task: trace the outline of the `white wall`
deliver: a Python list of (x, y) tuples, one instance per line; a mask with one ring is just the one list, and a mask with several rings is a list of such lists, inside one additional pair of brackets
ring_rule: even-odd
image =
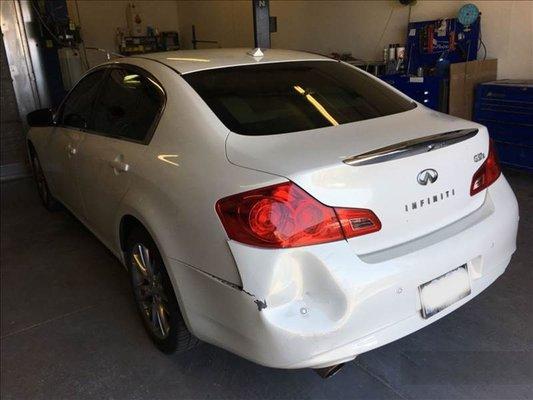
[[(103, 48), (117, 52), (116, 33), (116, 27), (127, 28), (126, 11), (128, 3), (134, 3), (142, 19), (142, 26), (149, 26), (156, 27), (162, 31), (169, 30), (178, 31), (178, 5), (176, 1), (153, 0), (135, 1), (113, 0), (67, 0), (70, 18), (81, 27), (81, 33), (86, 46)], [(105, 61), (105, 54), (91, 50), (87, 50), (87, 57), (91, 67)]]
[(253, 23), (252, 4), (251, 0), (217, 0), (213, 1), (178, 1), (178, 12), (181, 30), (180, 29), (182, 47), (186, 49), (192, 48), (192, 25), (196, 25), (196, 36), (198, 40), (211, 40), (218, 41), (218, 44), (198, 44), (198, 48), (227, 47), (251, 47), (254, 45), (253, 34)]
[[(352, 1), (334, 1), (270, 0), (271, 15), (278, 16), (278, 32), (272, 35), (272, 47), (309, 50), (322, 53), (341, 52), (350, 52), (357, 58), (368, 60), (381, 59), (382, 48), (389, 43), (405, 43), (409, 7), (402, 6), (397, 0)], [(482, 11), (482, 35), (488, 49), (488, 57), (499, 58), (499, 78), (533, 78), (533, 1), (486, 1), (473, 1)], [(190, 25), (196, 25), (199, 38), (219, 40), (222, 47), (253, 46), (253, 41), (251, 1), (182, 1), (178, 0), (178, 13), (184, 47), (190, 48)], [(418, 21), (456, 16), (460, 6), (470, 1), (447, 1), (419, 0), (412, 8), (411, 21)], [(390, 16), (390, 21), (384, 30)]]
[[(351, 52), (354, 57), (365, 60), (382, 60), (382, 47), (389, 43), (401, 42), (399, 38), (405, 38), (407, 30), (408, 8), (393, 0), (383, 1), (371, 1), (279, 1), (271, 2), (271, 14), (278, 17), (278, 32), (272, 35), (272, 41), (273, 47), (303, 49), (328, 54), (332, 52)], [(388, 27), (384, 29), (390, 16)]]
[[(526, 78), (533, 79), (533, 1), (518, 0), (514, 1), (473, 1), (479, 8), (482, 13), (481, 27), (483, 40), (487, 47), (489, 57), (498, 59), (498, 78)], [(423, 20), (438, 17), (435, 10), (441, 10), (449, 15), (454, 15), (456, 9), (465, 2), (435, 1), (422, 1), (413, 10), (412, 16), (414, 20)]]
[[(382, 48), (389, 43), (405, 43), (409, 7), (400, 5), (397, 0), (335, 1), (271, 0), (271, 15), (278, 16), (278, 32), (272, 35), (272, 47), (308, 50), (327, 54), (333, 52), (351, 52), (354, 57), (366, 60), (381, 60)], [(216, 40), (219, 44), (199, 44), (199, 48), (214, 47), (253, 47), (253, 29), (251, 0), (144, 0), (134, 2), (139, 9), (145, 25), (155, 26), (162, 30), (179, 30), (182, 48), (191, 48), (191, 25), (196, 24), (197, 39)], [(482, 12), (482, 34), (488, 50), (488, 57), (499, 59), (498, 78), (533, 78), (533, 1), (519, 1), (473, 0)], [(126, 7), (129, 2), (122, 0), (77, 0), (83, 37), (87, 46), (116, 49), (115, 37), (116, 27), (126, 27)], [(411, 21), (417, 21), (455, 16), (464, 1), (419, 0), (412, 8)], [(104, 60), (104, 55), (91, 51), (87, 53), (91, 66)], [(72, 18), (77, 21), (76, 1), (68, 0), (69, 11)]]

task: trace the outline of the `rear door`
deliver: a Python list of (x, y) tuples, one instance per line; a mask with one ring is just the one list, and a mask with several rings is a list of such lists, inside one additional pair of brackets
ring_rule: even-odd
[(105, 74), (105, 70), (97, 70), (83, 78), (70, 93), (62, 105), (57, 118), (55, 127), (48, 146), (48, 173), (53, 193), (72, 211), (80, 218), (84, 219), (84, 212), (81, 197), (78, 186), (77, 177), (79, 170), (78, 152), (85, 138), (85, 130), (90, 129), (92, 109), (95, 100), (101, 83)]
[(165, 95), (162, 88), (153, 77), (143, 70), (132, 66), (113, 66), (109, 70), (99, 95), (95, 102), (93, 115), (94, 125), (92, 131), (88, 132), (79, 156), (80, 162), (80, 189), (85, 206), (88, 223), (103, 241), (110, 243), (114, 237), (115, 213), (132, 180), (139, 179), (140, 165), (149, 142), (153, 134), (165, 103)]

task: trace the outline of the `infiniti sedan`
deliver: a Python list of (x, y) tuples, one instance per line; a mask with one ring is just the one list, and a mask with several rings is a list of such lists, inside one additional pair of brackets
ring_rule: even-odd
[(369, 74), (342, 62), (309, 53), (279, 50), (218, 49), (159, 53), (120, 59), (92, 68), (74, 87), (57, 110), (38, 110), (28, 115), (28, 149), (40, 197), (50, 211), (62, 203), (110, 249), (129, 271), (133, 294), (145, 328), (157, 347), (167, 353), (184, 351), (204, 340), (262, 365), (279, 368), (314, 368), (327, 377), (358, 355), (398, 339), (440, 319), (478, 295), (505, 271), (515, 249), (518, 215), (517, 201), (499, 166), (485, 126), (430, 110)]

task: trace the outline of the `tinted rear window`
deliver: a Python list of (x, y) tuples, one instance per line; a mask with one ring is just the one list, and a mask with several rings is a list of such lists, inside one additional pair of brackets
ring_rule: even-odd
[(307, 130), (342, 124), (385, 116), (406, 111), (416, 107), (415, 104), (393, 92), (385, 86), (352, 67), (333, 61), (304, 61), (242, 66), (202, 71), (184, 75), (184, 79), (192, 86), (224, 124), (233, 132), (248, 135), (275, 134)]

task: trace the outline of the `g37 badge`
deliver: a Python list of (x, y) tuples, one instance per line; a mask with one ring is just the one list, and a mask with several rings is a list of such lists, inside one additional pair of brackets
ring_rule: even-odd
[(485, 155), (482, 151), (481, 153), (475, 154), (473, 158), (474, 160), (474, 162), (478, 162), (484, 159), (485, 157)]

